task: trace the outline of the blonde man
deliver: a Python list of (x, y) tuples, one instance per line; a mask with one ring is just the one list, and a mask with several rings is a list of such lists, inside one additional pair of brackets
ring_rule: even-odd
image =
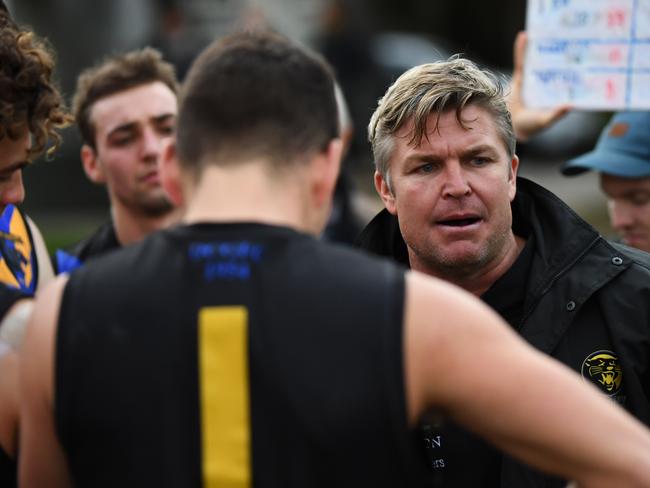
[[(650, 421), (650, 311), (650, 256), (605, 240), (555, 196), (529, 180), (517, 177), (519, 161), (515, 151), (515, 134), (499, 79), (466, 59), (454, 58), (416, 67), (403, 74), (380, 101), (368, 128), (375, 159), (375, 186), (386, 207), (365, 229), (357, 242), (363, 248), (394, 259), (412, 269), (448, 281), (481, 298), (504, 318), (522, 337), (543, 352), (564, 363), (648, 425)], [(431, 466), (446, 486), (532, 486), (544, 482), (561, 487), (564, 482), (531, 470), (513, 461), (451, 424), (443, 427), (433, 426), (425, 432)]]

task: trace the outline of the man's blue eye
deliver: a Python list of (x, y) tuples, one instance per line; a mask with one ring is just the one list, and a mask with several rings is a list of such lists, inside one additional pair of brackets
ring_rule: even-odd
[(474, 157), (472, 161), (474, 165), (478, 166), (482, 166), (488, 163), (490, 159), (481, 157)]

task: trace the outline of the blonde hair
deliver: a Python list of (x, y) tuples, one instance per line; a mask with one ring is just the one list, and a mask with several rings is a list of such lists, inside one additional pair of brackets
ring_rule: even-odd
[(436, 127), (441, 114), (449, 110), (455, 110), (457, 120), (462, 127), (466, 127), (461, 117), (462, 110), (468, 105), (475, 104), (487, 110), (493, 116), (495, 123), (510, 157), (514, 155), (516, 142), (510, 114), (506, 105), (503, 84), (492, 72), (478, 68), (472, 61), (454, 56), (447, 60), (422, 65), (412, 68), (401, 75), (378, 102), (378, 106), (372, 116), (368, 128), (368, 137), (372, 147), (376, 169), (389, 182), (388, 168), (394, 145), (394, 134), (409, 120), (413, 120), (413, 130), (408, 144), (418, 145), (428, 132), (427, 121), (430, 114), (437, 113)]

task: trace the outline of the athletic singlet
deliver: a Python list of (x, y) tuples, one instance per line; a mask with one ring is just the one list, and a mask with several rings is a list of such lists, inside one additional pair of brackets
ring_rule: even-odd
[(4, 450), (0, 446), (0, 486), (4, 488), (12, 488), (17, 486), (17, 468), (15, 460), (11, 459)]
[(57, 431), (67, 456), (75, 487), (280, 487), (284, 488), (425, 486), (426, 468), (416, 437), (406, 426), (402, 360), (403, 272), (394, 265), (339, 246), (328, 245), (289, 229), (258, 224), (200, 224), (159, 232), (140, 244), (86, 265), (71, 276), (63, 296), (58, 328), (55, 385)]
[(0, 282), (11, 288), (29, 294), (34, 293), (38, 279), (38, 266), (31, 232), (26, 218), (16, 206), (10, 204), (5, 207), (0, 217)]
[[(17, 484), (17, 464), (14, 458), (8, 454), (4, 447), (0, 444), (0, 487), (14, 488)], [(17, 423), (15, 426), (13, 423), (18, 421), (17, 417), (11, 418), (8, 411), (4, 415), (3, 422), (11, 422), (12, 429), (16, 435)], [(11, 393), (7, 391), (8, 398), (4, 396), (0, 397), (0, 401), (4, 402), (9, 401), (12, 405), (18, 398), (11, 398), (18, 394), (15, 392)], [(10, 346), (4, 342), (0, 342), (0, 358), (3, 358), (7, 352), (11, 350)], [(9, 370), (10, 375), (17, 374), (17, 370), (13, 371)], [(0, 370), (0, 374), (6, 375), (8, 371)], [(7, 367), (3, 362), (2, 368)], [(5, 383), (9, 384), (12, 382), (8, 381)]]
[[(17, 470), (16, 461), (10, 457), (0, 444), (0, 487), (15, 487), (17, 482)], [(0, 356), (3, 356), (8, 349), (9, 351), (9, 346), (4, 343), (0, 343)], [(5, 401), (5, 398), (0, 399)], [(6, 421), (10, 419), (5, 419)]]

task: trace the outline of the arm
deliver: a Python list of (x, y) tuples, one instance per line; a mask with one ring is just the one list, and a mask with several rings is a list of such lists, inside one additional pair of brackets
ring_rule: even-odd
[(33, 300), (30, 296), (18, 290), (12, 289), (0, 283), (0, 341), (5, 342), (15, 349), (20, 350), (23, 340), (26, 323), (32, 310)]
[(0, 343), (0, 447), (11, 457), (15, 459), (18, 429), (18, 357), (17, 353), (4, 343)]
[(20, 486), (61, 488), (71, 486), (66, 460), (57, 438), (54, 419), (54, 351), (59, 308), (62, 292), (68, 277), (62, 276), (41, 292), (35, 304), (34, 311), (28, 323), (26, 336), (21, 356), (20, 389), (22, 402), (21, 406), (20, 453), (19, 474)]
[[(643, 425), (584, 382), (562, 365), (538, 352), (525, 343), (486, 306), (447, 284), (411, 273), (407, 279), (405, 340), (407, 397), (411, 423), (428, 407), (437, 405), (466, 427), (476, 432), (512, 455), (538, 468), (579, 482), (581, 487), (629, 487), (650, 486), (650, 433)], [(616, 433), (603, 442), (602, 432)]]
[(525, 60), (525, 52), (527, 41), (527, 36), (525, 31), (520, 31), (516, 37), (514, 47), (514, 61), (513, 73), (509, 93), (507, 99), (508, 108), (511, 113), (513, 126), (517, 140), (522, 142), (544, 129), (550, 126), (556, 121), (568, 113), (571, 109), (571, 105), (561, 105), (552, 109), (534, 109), (526, 107), (523, 98), (523, 76)]

